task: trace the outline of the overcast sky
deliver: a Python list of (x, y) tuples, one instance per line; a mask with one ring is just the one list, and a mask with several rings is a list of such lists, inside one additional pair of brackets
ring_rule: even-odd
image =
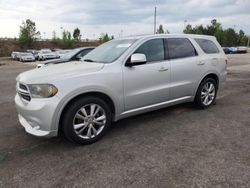
[(242, 29), (250, 36), (250, 0), (157, 0), (155, 4), (155, 0), (42, 0), (38, 1), (34, 0), (0, 0), (0, 37), (18, 37), (19, 27), (23, 20), (30, 19), (36, 22), (37, 28), (42, 34), (42, 37), (50, 38), (54, 29), (59, 37), (61, 36), (62, 28), (71, 31), (76, 27), (80, 29), (82, 34), (82, 38), (98, 38), (101, 33), (108, 33), (116, 37), (121, 36), (143, 34), (148, 34), (153, 33), (153, 20), (154, 6), (157, 5), (157, 25), (163, 24), (164, 29), (168, 29), (172, 33), (182, 33), (184, 26), (184, 20), (193, 25), (200, 24), (208, 24), (212, 18), (216, 18), (225, 27), (231, 27), (237, 30)]

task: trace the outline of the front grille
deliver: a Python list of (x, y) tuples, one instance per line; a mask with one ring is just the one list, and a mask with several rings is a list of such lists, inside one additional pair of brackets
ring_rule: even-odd
[(31, 97), (27, 86), (21, 83), (17, 83), (17, 92), (21, 98), (22, 98), (27, 101), (30, 101), (31, 99)]
[(32, 98), (28, 95), (24, 95), (26, 94), (19, 93), (20, 96), (24, 99), (28, 101), (32, 100), (30, 99)]
[(23, 84), (19, 83), (19, 88), (23, 90), (28, 91), (28, 88)]

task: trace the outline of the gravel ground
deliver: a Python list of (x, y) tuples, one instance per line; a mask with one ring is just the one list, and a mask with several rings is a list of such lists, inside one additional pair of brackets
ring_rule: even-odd
[(0, 101), (0, 187), (113, 187), (224, 187), (250, 187), (250, 81), (250, 54), (243, 55), (229, 55), (229, 73), (226, 86), (219, 94), (217, 104), (206, 110), (197, 110), (190, 104), (183, 104), (119, 121), (113, 125), (109, 133), (101, 140), (94, 144), (86, 146), (79, 146), (70, 143), (61, 138), (45, 139), (37, 138), (27, 134), (18, 122), (13, 100), (15, 93), (15, 78), (19, 73), (34, 67), (35, 65), (23, 64), (3, 59), (0, 59), (0, 86), (1, 90)]

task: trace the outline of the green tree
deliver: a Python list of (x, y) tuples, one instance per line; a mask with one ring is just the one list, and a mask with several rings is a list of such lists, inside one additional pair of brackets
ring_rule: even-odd
[(192, 26), (193, 25), (188, 24), (184, 30), (183, 29), (183, 33), (188, 34), (193, 34), (194, 32)]
[(69, 31), (65, 31), (65, 29), (62, 34), (62, 46), (65, 48), (72, 48), (74, 43), (74, 41), (71, 36), (71, 33)]
[(160, 24), (158, 29), (157, 30), (157, 34), (163, 34), (164, 32), (163, 26), (164, 25)]
[(112, 35), (110, 38), (109, 35), (107, 33), (105, 34), (101, 34), (101, 37), (99, 39), (101, 44), (102, 43), (108, 42), (108, 41), (113, 39)]
[(183, 31), (184, 33), (193, 34), (198, 34), (211, 35), (216, 37), (219, 43), (223, 46), (233, 46), (246, 45), (248, 40), (248, 38), (245, 34), (243, 30), (240, 30), (238, 34), (233, 28), (231, 28), (223, 29), (222, 25), (215, 19), (212, 19), (210, 24), (205, 27), (202, 25), (195, 26), (194, 29), (189, 23)]
[(37, 39), (40, 35), (40, 32), (36, 30), (36, 24), (32, 20), (28, 19), (24, 22), (23, 20), (21, 27), (20, 25), (19, 39), (18, 40), (21, 47), (26, 47), (24, 48), (31, 47), (33, 43), (33, 42), (37, 40)]
[(75, 41), (79, 41), (80, 39), (80, 29), (79, 28), (75, 28), (73, 32), (73, 37)]
[(60, 38), (59, 39), (56, 35), (56, 33), (54, 30), (52, 33), (52, 40), (51, 40), (53, 44), (58, 45), (59, 45), (61, 41)]

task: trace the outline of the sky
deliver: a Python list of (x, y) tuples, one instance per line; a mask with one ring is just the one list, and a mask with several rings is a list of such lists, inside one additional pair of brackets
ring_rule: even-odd
[(62, 30), (66, 30), (72, 32), (77, 27), (81, 30), (82, 38), (95, 39), (100, 37), (101, 33), (107, 33), (116, 37), (136, 35), (153, 33), (154, 15), (154, 7), (157, 6), (157, 25), (162, 24), (164, 29), (172, 33), (182, 33), (184, 26), (187, 24), (195, 25), (200, 24), (207, 25), (214, 17), (225, 28), (231, 27), (238, 31), (242, 28), (248, 36), (250, 33), (250, 0), (42, 0), (38, 1), (34, 0), (0, 0), (0, 37), (18, 37), (19, 27), (23, 20), (30, 19), (36, 23), (37, 28), (41, 33), (42, 38), (51, 38), (54, 30), (59, 38), (62, 34)]

